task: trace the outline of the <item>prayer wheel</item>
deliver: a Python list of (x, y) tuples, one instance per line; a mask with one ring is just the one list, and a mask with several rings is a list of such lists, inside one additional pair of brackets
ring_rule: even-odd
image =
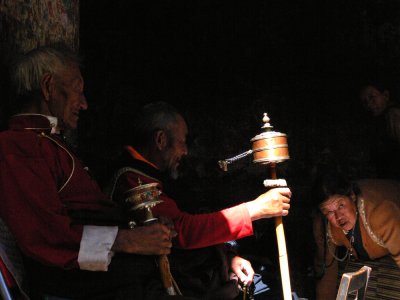
[(154, 183), (144, 184), (139, 183), (137, 187), (131, 189), (125, 192), (125, 203), (130, 209), (133, 212), (134, 218), (128, 226), (133, 227), (138, 223), (139, 225), (143, 225), (151, 223), (158, 220), (154, 218), (151, 209), (158, 204), (163, 201), (158, 198), (161, 192), (158, 188), (158, 183)]
[[(277, 179), (276, 168), (277, 163), (279, 163), (289, 159), (288, 147), (286, 134), (276, 132), (272, 130), (273, 126), (270, 125), (268, 115), (264, 112), (263, 120), (264, 124), (261, 128), (265, 130), (250, 140), (252, 143), (252, 149), (228, 159), (218, 161), (219, 166), (225, 171), (227, 171), (227, 165), (251, 154), (253, 155), (253, 162), (269, 166), (271, 171), (271, 179), (264, 180), (264, 186), (268, 188), (279, 187), (286, 187), (286, 181), (282, 179)], [(281, 216), (275, 218), (275, 223), (278, 246), (281, 276), (281, 280), (283, 291), (283, 300), (292, 300), (292, 295), (290, 281), (289, 267), (288, 263), (285, 238), (282, 220)]]
[(263, 119), (264, 124), (262, 127), (265, 131), (251, 139), (252, 144), (253, 162), (256, 163), (260, 163), (264, 164), (269, 163), (278, 163), (289, 159), (289, 156), (287, 140), (287, 135), (279, 132), (272, 131), (272, 127), (269, 122), (270, 120), (265, 112)]
[(289, 159), (289, 156), (287, 140), (287, 135), (279, 132), (272, 131), (273, 126), (271, 126), (269, 122), (270, 120), (267, 114), (268, 113), (264, 113), (263, 119), (264, 125), (260, 128), (264, 129), (264, 132), (260, 133), (250, 140), (252, 143), (252, 149), (240, 154), (230, 158), (223, 160), (218, 161), (220, 168), (227, 172), (227, 166), (232, 163), (253, 153), (253, 162), (263, 164), (274, 164), (282, 162)]

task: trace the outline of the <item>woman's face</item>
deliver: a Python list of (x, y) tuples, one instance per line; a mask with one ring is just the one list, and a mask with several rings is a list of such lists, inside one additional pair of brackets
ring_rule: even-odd
[(320, 205), (320, 209), (323, 214), (332, 225), (343, 230), (349, 231), (355, 226), (356, 222), (356, 211), (355, 196), (333, 195)]

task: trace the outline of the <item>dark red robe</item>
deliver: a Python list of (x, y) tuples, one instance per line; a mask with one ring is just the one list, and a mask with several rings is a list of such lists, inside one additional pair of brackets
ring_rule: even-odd
[(103, 204), (107, 199), (97, 184), (89, 175), (80, 161), (68, 148), (61, 138), (54, 134), (50, 134), (51, 129), (49, 120), (43, 115), (26, 115), (22, 114), (11, 118), (8, 130), (0, 133), (0, 216), (6, 223), (15, 237), (19, 246), (24, 254), (46, 265), (56, 266), (69, 269), (78, 267), (77, 261), (83, 229), (82, 225), (73, 222), (69, 215), (71, 211), (88, 210), (103, 210), (108, 206)]

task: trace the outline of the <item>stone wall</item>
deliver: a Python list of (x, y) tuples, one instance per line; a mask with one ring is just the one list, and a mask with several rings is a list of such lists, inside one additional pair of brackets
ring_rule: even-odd
[(41, 45), (45, 45), (58, 42), (64, 42), (72, 48), (78, 50), (79, 48), (79, 0), (73, 0), (27, 1), (25, 0), (0, 0), (1, 30), (0, 39), (3, 52), (8, 49), (9, 53), (2, 53), (2, 58), (7, 56), (15, 51), (20, 51), (24, 52)]
[(7, 72), (7, 66), (16, 53), (25, 52), (38, 46), (53, 44), (61, 42), (76, 50), (79, 50), (79, 0), (0, 0), (0, 93), (2, 100), (0, 104), (0, 129), (5, 127), (8, 109), (7, 104), (8, 90), (9, 86)]

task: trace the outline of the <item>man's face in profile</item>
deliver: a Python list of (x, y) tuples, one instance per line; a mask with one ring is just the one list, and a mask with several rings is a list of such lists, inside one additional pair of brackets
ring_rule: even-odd
[(178, 169), (182, 157), (187, 155), (188, 151), (186, 141), (188, 131), (186, 123), (183, 118), (179, 115), (177, 122), (171, 126), (168, 136), (168, 146), (163, 154), (163, 159), (165, 163), (166, 170), (168, 171), (172, 179), (177, 179), (179, 174)]
[(86, 100), (84, 93), (84, 82), (80, 71), (78, 65), (69, 65), (60, 76), (54, 75), (51, 80), (52, 87), (49, 102), (49, 109), (52, 115), (57, 118), (61, 127), (65, 128), (76, 129), (79, 118), (79, 114), (81, 110), (86, 110), (88, 106)]

